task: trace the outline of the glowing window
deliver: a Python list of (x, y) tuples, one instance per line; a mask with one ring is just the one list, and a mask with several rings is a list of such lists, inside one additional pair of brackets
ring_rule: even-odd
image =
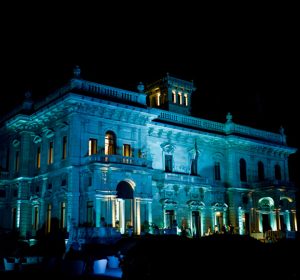
[(159, 93), (157, 93), (157, 106), (160, 106), (161, 104), (161, 94)]
[(51, 227), (51, 219), (52, 205), (50, 204), (48, 204), (46, 216), (46, 232), (49, 233), (50, 233)]
[(89, 141), (89, 147), (88, 154), (89, 156), (95, 154), (97, 154), (97, 139), (94, 139), (90, 138)]
[(175, 103), (176, 103), (176, 92), (174, 91), (172, 91), (172, 102)]
[(180, 93), (178, 93), (179, 103), (181, 106), (183, 102), (182, 98), (182, 94)]
[(54, 159), (53, 155), (54, 157), (53, 151), (54, 147), (53, 149), (53, 142), (49, 142), (48, 155), (48, 164), (53, 164), (53, 157)]
[(116, 137), (115, 135), (112, 131), (108, 131), (105, 136), (105, 155), (112, 155), (116, 154)]
[(129, 144), (124, 144), (123, 147), (123, 156), (130, 157), (132, 156), (132, 152), (131, 147)]
[(39, 168), (40, 168), (41, 164), (41, 148), (39, 147), (37, 147), (36, 162), (36, 167)]
[(184, 94), (184, 105), (187, 106), (188, 106), (188, 95), (186, 94)]
[(39, 209), (38, 207), (34, 207), (33, 212), (34, 210), (33, 217), (33, 226), (34, 230), (38, 230), (39, 224)]

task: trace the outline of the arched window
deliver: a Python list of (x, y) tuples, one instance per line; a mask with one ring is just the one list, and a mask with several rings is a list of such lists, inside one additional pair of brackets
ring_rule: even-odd
[(259, 181), (263, 181), (265, 179), (264, 170), (264, 165), (262, 161), (259, 161), (258, 164), (258, 179)]
[(281, 168), (279, 164), (276, 164), (275, 167), (275, 179), (277, 180), (281, 180), (282, 176), (281, 178)]
[(245, 159), (241, 158), (240, 161), (240, 180), (243, 182), (247, 182), (247, 176), (246, 163)]
[(105, 155), (112, 155), (116, 154), (116, 137), (114, 132), (110, 131), (107, 131), (105, 135)]

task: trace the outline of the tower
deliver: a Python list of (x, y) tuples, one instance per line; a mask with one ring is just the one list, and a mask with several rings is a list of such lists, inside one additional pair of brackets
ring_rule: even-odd
[(196, 89), (193, 84), (193, 81), (187, 81), (172, 77), (168, 73), (165, 77), (151, 84), (146, 85), (145, 91), (148, 97), (148, 106), (186, 115), (191, 115), (191, 98), (193, 93)]

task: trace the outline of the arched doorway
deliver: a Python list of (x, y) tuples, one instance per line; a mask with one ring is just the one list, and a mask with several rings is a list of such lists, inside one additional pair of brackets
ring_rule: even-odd
[(134, 190), (135, 186), (134, 182), (130, 181), (121, 181), (117, 186), (116, 190), (117, 192), (117, 199), (116, 216), (116, 220), (119, 224), (120, 232), (123, 234), (127, 232), (128, 233), (132, 232), (134, 229)]
[(273, 214), (274, 206), (274, 200), (270, 197), (264, 197), (258, 200), (259, 209), (258, 207), (259, 213), (259, 231), (264, 233), (268, 231), (273, 230), (276, 228), (275, 223), (275, 219)]

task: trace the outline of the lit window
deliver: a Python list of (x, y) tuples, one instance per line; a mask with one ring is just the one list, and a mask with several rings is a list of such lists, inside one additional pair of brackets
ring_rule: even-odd
[(178, 93), (179, 100), (179, 104), (182, 105), (183, 101), (182, 100), (182, 94), (180, 93)]
[(116, 138), (115, 134), (111, 131), (110, 131), (106, 133), (105, 138), (105, 155), (112, 155), (116, 154)]
[(36, 167), (39, 168), (40, 168), (41, 164), (41, 148), (39, 147), (37, 147), (36, 162)]
[(51, 219), (52, 205), (50, 204), (48, 204), (46, 216), (46, 233), (50, 233), (51, 227)]
[(157, 93), (157, 106), (160, 106), (161, 102), (161, 94), (159, 93)]
[(176, 103), (176, 92), (174, 91), (172, 91), (172, 102), (175, 103)]
[(131, 157), (132, 155), (131, 146), (128, 144), (124, 144), (123, 147), (123, 156), (127, 157)]
[(188, 106), (188, 95), (186, 94), (184, 94), (184, 105), (187, 106)]
[(89, 147), (88, 154), (89, 156), (95, 154), (97, 154), (97, 139), (91, 139), (93, 138), (89, 139)]
[(54, 157), (53, 152), (53, 142), (51, 142), (49, 143), (48, 158), (48, 164), (53, 164), (53, 155)]

